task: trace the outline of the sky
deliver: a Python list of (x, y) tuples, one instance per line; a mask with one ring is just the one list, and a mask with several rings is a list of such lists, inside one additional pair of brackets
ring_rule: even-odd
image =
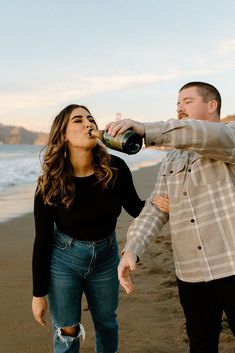
[(197, 0), (192, 2), (183, 0), (33, 0), (1, 0), (0, 5), (0, 124), (22, 126), (30, 130), (48, 132), (55, 116), (66, 106), (73, 103), (86, 105), (96, 119), (100, 128), (104, 128), (107, 122), (115, 120), (117, 113), (121, 113), (122, 118), (130, 118), (141, 121), (161, 121), (176, 117), (176, 105), (179, 87), (190, 81), (204, 81), (216, 85), (222, 96), (222, 117), (235, 114), (235, 0)]

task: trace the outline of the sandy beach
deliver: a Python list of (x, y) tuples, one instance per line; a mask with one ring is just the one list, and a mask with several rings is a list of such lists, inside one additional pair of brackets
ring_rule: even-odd
[[(127, 296), (120, 287), (120, 301), (118, 313), (120, 330), (120, 353), (188, 353), (188, 348), (184, 317), (179, 301), (174, 271), (169, 227), (166, 225), (159, 236), (152, 242), (133, 275), (135, 290), (133, 294)], [(33, 215), (29, 213), (21, 217), (0, 224), (0, 288), (1, 298), (0, 302), (1, 326), (0, 332), (1, 342), (0, 353), (52, 353), (52, 341), (49, 315), (47, 315), (47, 327), (43, 328), (34, 321), (31, 312), (31, 261), (34, 232)], [(146, 198), (152, 190), (156, 179), (158, 166), (152, 166), (135, 171), (133, 175), (136, 187), (141, 197)], [(81, 353), (94, 353), (94, 334), (85, 299), (83, 305), (83, 317), (82, 321), (86, 330), (86, 340), (81, 345)], [(227, 326), (226, 318), (223, 323), (223, 331), (221, 335), (220, 345), (222, 353), (235, 353), (235, 340)], [(131, 219), (124, 211), (118, 220), (117, 231), (120, 253), (124, 245), (127, 229)]]

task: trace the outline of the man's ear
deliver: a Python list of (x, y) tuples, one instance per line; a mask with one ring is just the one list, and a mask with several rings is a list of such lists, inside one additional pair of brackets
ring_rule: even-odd
[(208, 110), (210, 114), (212, 114), (217, 110), (218, 104), (216, 100), (212, 100), (208, 102)]

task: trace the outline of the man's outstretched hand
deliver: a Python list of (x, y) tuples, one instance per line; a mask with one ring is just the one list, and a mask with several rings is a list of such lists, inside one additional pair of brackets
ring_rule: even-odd
[(128, 295), (130, 293), (134, 290), (133, 285), (131, 279), (131, 274), (136, 268), (136, 262), (137, 258), (136, 255), (128, 251), (126, 251), (123, 255), (120, 261), (118, 268), (118, 276), (120, 283), (125, 290)]

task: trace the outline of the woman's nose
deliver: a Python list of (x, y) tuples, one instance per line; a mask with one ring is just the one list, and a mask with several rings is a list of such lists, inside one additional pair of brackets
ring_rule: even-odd
[(84, 119), (84, 123), (86, 128), (90, 128), (92, 125), (92, 121), (91, 123), (88, 119)]

